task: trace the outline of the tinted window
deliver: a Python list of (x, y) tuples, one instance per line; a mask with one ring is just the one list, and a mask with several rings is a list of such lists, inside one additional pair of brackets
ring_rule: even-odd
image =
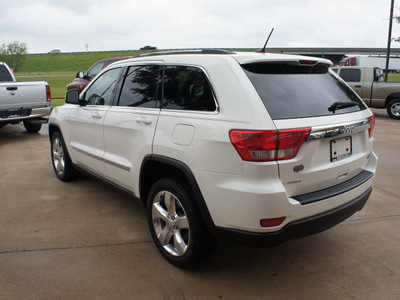
[(9, 72), (5, 66), (1, 64), (0, 67), (0, 81), (13, 81), (13, 80)]
[(112, 98), (114, 90), (115, 90), (117, 81), (119, 77), (120, 68), (116, 68), (118, 69), (113, 69), (106, 72), (99, 77), (88, 89), (85, 94), (85, 99), (88, 103), (88, 105), (111, 105), (113, 99)]
[(342, 69), (340, 73), (341, 78), (347, 82), (360, 82), (361, 80), (361, 70), (359, 69)]
[(104, 67), (105, 62), (100, 62), (96, 64), (91, 68), (89, 69), (86, 75), (87, 76), (90, 78), (94, 78)]
[(120, 97), (119, 104), (121, 106), (141, 107), (154, 108), (159, 107), (159, 90), (160, 66), (152, 65), (147, 66), (142, 66), (130, 67), (126, 76)]
[[(366, 109), (365, 105), (353, 91), (332, 74), (328, 72), (328, 68), (321, 66), (309, 67), (282, 65), (278, 64), (273, 65), (263, 64), (250, 64), (242, 66), (253, 84), (265, 105), (269, 113), (273, 119), (282, 119), (312, 117), (323, 116), (353, 112)], [(355, 106), (333, 111), (328, 109), (336, 102), (352, 102), (356, 104)]]
[(164, 85), (164, 102), (163, 107), (165, 108), (183, 110), (206, 111), (216, 111), (216, 106), (215, 101), (208, 81), (205, 75), (201, 69), (193, 67), (181, 66), (166, 66), (165, 70)]

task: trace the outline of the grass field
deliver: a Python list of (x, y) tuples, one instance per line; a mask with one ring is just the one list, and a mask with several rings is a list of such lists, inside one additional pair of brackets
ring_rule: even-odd
[(85, 71), (96, 62), (102, 59), (117, 57), (133, 56), (144, 52), (142, 51), (113, 51), (109, 52), (92, 52), (76, 53), (54, 54), (47, 54), (27, 55), (26, 60), (20, 71), (16, 74), (17, 76), (32, 75), (73, 75), (80, 71)]
[[(64, 97), (66, 92), (66, 85), (70, 83), (75, 78), (75, 74), (79, 71), (86, 71), (96, 62), (102, 59), (108, 58), (119, 57), (132, 56), (144, 53), (143, 51), (112, 51), (108, 52), (92, 52), (76, 53), (54, 54), (47, 54), (27, 55), (25, 63), (19, 72), (15, 74), (18, 81), (47, 81), (50, 85), (52, 97)], [(400, 74), (389, 74), (388, 81), (391, 82), (400, 82)], [(63, 104), (65, 100), (55, 99), (51, 101), (53, 106), (57, 106)], [(237, 49), (237, 51), (252, 51), (255, 49)]]

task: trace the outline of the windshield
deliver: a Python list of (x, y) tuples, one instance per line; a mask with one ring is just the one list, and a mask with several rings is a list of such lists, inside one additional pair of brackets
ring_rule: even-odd
[[(245, 72), (254, 86), (273, 120), (284, 119), (326, 116), (337, 114), (343, 114), (368, 109), (362, 101), (345, 83), (338, 79), (329, 71), (328, 67), (319, 65), (313, 66), (296, 66), (284, 64), (248, 64), (242, 66)], [(355, 105), (347, 105), (350, 103)]]

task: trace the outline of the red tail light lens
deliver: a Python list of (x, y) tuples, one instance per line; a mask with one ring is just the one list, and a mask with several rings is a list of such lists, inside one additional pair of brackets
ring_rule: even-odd
[(370, 128), (368, 129), (369, 137), (370, 138), (372, 137), (372, 133), (374, 129), (375, 125), (375, 116), (373, 115), (369, 117), (368, 116), (369, 125), (370, 123)]
[(286, 218), (287, 217), (279, 217), (281, 218), (269, 219), (261, 219), (260, 222), (261, 227), (275, 227), (281, 225)]
[(258, 131), (236, 130), (232, 130), (230, 133), (230, 138), (233, 145), (238, 152), (241, 158), (246, 161), (268, 161), (290, 159), (296, 156), (303, 142), (307, 140), (310, 132), (309, 128), (305, 129), (286, 130), (278, 131)]
[(46, 92), (47, 102), (51, 102), (51, 95), (50, 86), (48, 85), (46, 85)]

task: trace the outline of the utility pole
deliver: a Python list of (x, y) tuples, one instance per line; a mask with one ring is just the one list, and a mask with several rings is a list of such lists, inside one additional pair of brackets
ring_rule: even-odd
[(388, 35), (387, 52), (386, 62), (385, 75), (385, 82), (387, 82), (388, 77), (389, 61), (390, 51), (392, 35), (392, 30), (393, 16), (394, 4), (394, 0), (391, 0), (391, 6), (389, 24), (389, 31)]

